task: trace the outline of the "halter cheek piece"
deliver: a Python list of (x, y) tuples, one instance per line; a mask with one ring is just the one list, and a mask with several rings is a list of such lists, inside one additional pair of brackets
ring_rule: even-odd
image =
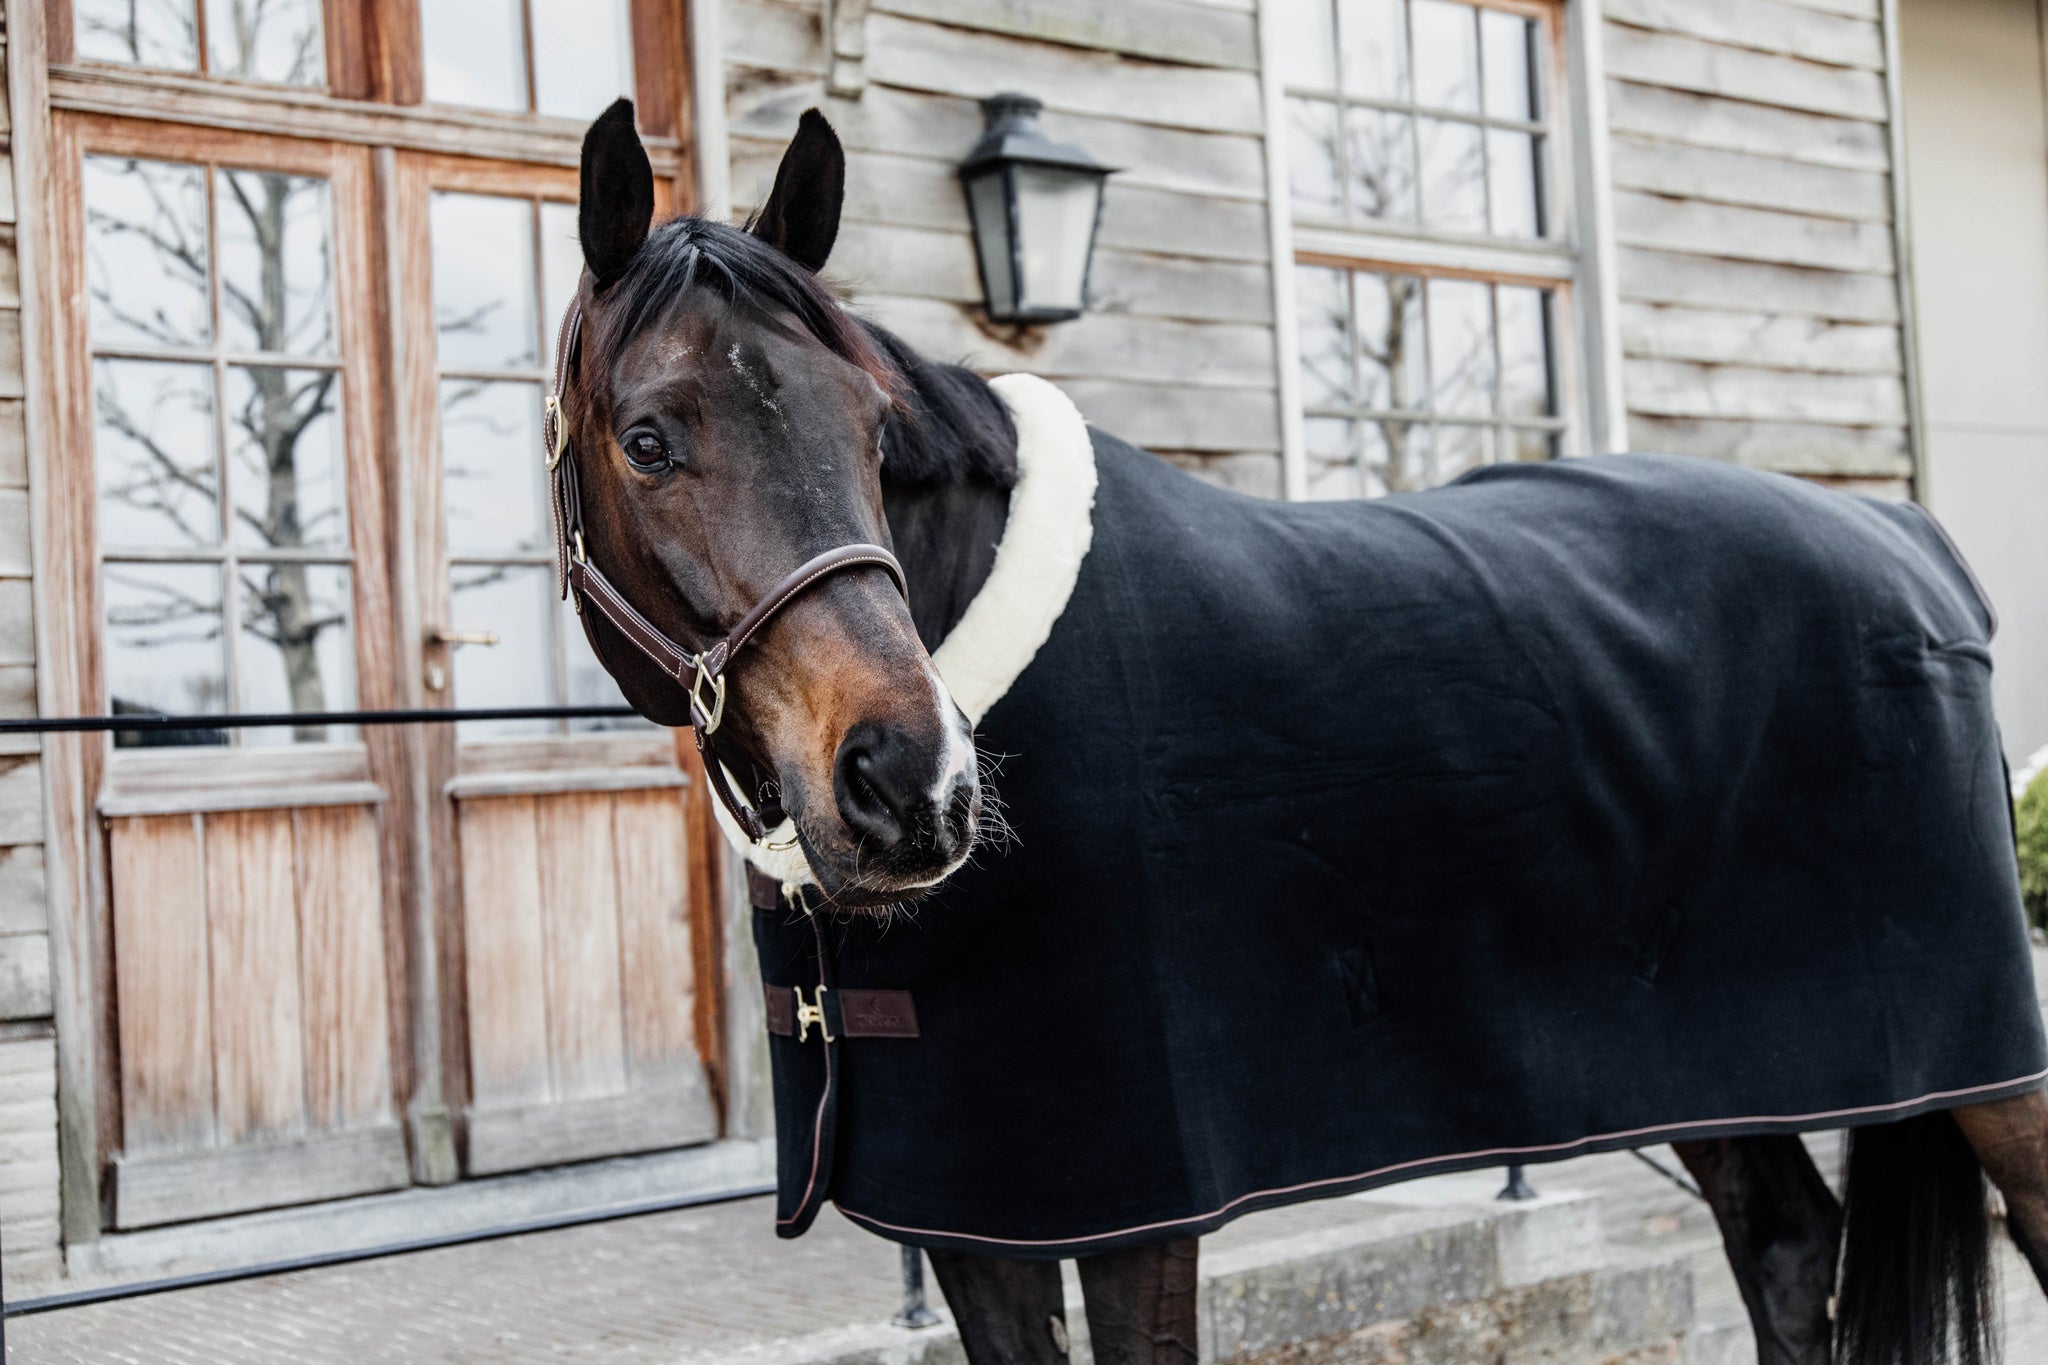
[(560, 400), (580, 346), (581, 310), (573, 299), (565, 312), (558, 338), (553, 392), (546, 398), (542, 431), (554, 513), (558, 576), (563, 597), (572, 599), (594, 651), (603, 657), (588, 608), (593, 608), (661, 670), (687, 688), (692, 727), (711, 788), (750, 840), (761, 840), (765, 823), (757, 810), (736, 795), (727, 776), (719, 737), (727, 701), (727, 669), (743, 648), (781, 609), (814, 585), (838, 572), (870, 564), (887, 570), (901, 593), (907, 593), (903, 572), (896, 558), (881, 546), (863, 543), (843, 545), (816, 555), (793, 570), (757, 602), (724, 637), (698, 653), (684, 649), (637, 611), (586, 556), (576, 457)]

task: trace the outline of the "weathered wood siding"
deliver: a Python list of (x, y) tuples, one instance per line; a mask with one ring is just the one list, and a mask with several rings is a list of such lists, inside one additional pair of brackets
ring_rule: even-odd
[(1778, 470), (1854, 480), (1897, 481), (1912, 474), (1893, 220), (1885, 47), (1878, 0), (1604, 0), (1604, 33), (1624, 390), (1631, 446), (1707, 455)]
[[(43, 878), (43, 788), (38, 742), (34, 737), (0, 736), (0, 1242), (9, 1286), (46, 1279), (58, 1273), (59, 1208), (55, 1098), (55, 1054), (51, 1016), (49, 925)], [(16, 207), (4, 46), (0, 48), (0, 717), (17, 718), (36, 714), (36, 691), (20, 302), (16, 247)], [(6, 8), (0, 5), (0, 42), (4, 42)]]
[[(762, 201), (799, 112), (816, 103), (826, 110), (850, 153), (845, 223), (829, 269), (863, 309), (935, 358), (962, 359), (988, 373), (1031, 370), (1058, 381), (1096, 423), (1241, 488), (1277, 495), (1281, 474), (1256, 18), (1252, 0), (1119, 0), (872, 0), (866, 22), (865, 89), (857, 98), (826, 97), (829, 53), (819, 0), (725, 0), (723, 15), (735, 209), (744, 212)], [(1125, 170), (1110, 181), (1095, 257), (1090, 313), (1050, 328), (997, 328), (986, 323), (957, 166), (983, 129), (976, 99), (1002, 89), (1024, 90), (1045, 100), (1047, 132)]]

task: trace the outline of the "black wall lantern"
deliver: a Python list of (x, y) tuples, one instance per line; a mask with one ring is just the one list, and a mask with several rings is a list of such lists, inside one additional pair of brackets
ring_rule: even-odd
[(1050, 141), (1039, 127), (1040, 100), (1007, 92), (982, 101), (987, 129), (960, 169), (971, 219), (988, 314), (994, 322), (1045, 323), (1077, 318), (1084, 310), (1089, 267), (1106, 178), (1113, 172), (1079, 150)]

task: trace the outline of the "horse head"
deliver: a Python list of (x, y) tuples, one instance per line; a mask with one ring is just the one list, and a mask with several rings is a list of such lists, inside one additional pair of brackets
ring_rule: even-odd
[[(746, 231), (691, 216), (653, 226), (653, 173), (624, 100), (593, 123), (583, 146), (579, 231), (586, 267), (579, 284), (580, 337), (564, 361), (561, 398), (584, 554), (637, 613), (691, 653), (710, 649), (807, 560), (846, 544), (890, 545), (880, 479), (882, 433), (900, 404), (900, 378), (883, 351), (816, 278), (836, 239), (844, 182), (844, 152), (822, 116), (808, 112), (780, 167), (770, 199)], [(706, 761), (724, 759), (737, 784), (769, 812), (787, 813), (819, 889), (834, 904), (872, 907), (903, 901), (940, 882), (965, 860), (980, 827), (981, 795), (970, 730), (921, 644), (903, 596), (887, 568), (868, 563), (823, 575), (788, 599), (732, 657), (720, 737)], [(667, 725), (688, 723), (690, 692), (602, 613), (584, 609), (598, 654), (638, 711)]]

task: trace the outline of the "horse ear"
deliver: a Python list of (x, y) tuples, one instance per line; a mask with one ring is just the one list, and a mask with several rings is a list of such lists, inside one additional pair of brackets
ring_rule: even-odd
[(815, 107), (806, 111), (780, 165), (769, 199), (747, 229), (815, 273), (824, 266), (837, 237), (844, 195), (845, 159), (840, 141), (821, 113)]
[(633, 102), (620, 98), (592, 123), (582, 145), (578, 228), (585, 259), (600, 289), (609, 283), (635, 254), (648, 235), (654, 210), (654, 190), (651, 164), (635, 128)]

